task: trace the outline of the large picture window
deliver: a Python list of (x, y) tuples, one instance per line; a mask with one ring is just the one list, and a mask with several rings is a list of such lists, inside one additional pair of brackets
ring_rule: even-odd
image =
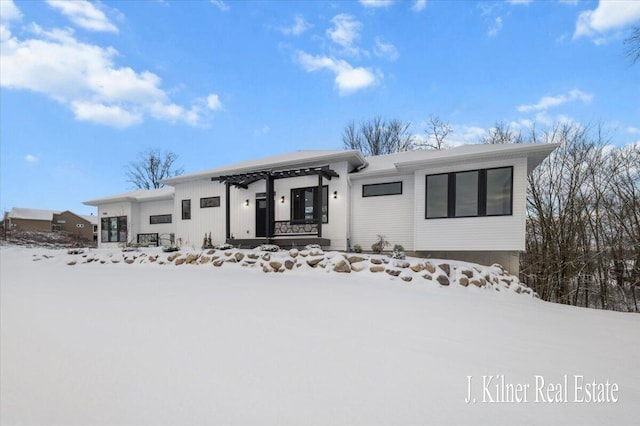
[(181, 210), (182, 214), (182, 218), (183, 220), (187, 220), (191, 219), (191, 200), (189, 199), (187, 200), (182, 200)]
[(362, 196), (365, 197), (381, 196), (392, 195), (402, 195), (402, 181), (396, 182), (374, 184), (362, 185)]
[(127, 226), (127, 216), (120, 216), (118, 217), (107, 217), (101, 218), (101, 242), (127, 242), (127, 237), (128, 233)]
[[(293, 222), (314, 222), (317, 218), (317, 211), (315, 211), (315, 199), (318, 187), (308, 187), (306, 188), (300, 188), (292, 189), (291, 192), (292, 207), (291, 216)], [(321, 215), (322, 223), (328, 223), (328, 218), (329, 214), (328, 209), (328, 186), (322, 186), (321, 203)]]
[(170, 214), (166, 214), (162, 215), (151, 215), (150, 218), (150, 224), (161, 224), (172, 223), (172, 215)]
[(219, 195), (214, 197), (200, 198), (200, 208), (205, 208), (220, 207), (220, 199)]
[(511, 215), (513, 202), (513, 167), (505, 167), (501, 168), (486, 169), (431, 175), (426, 175), (426, 210), (425, 219), (464, 217), (492, 216)]

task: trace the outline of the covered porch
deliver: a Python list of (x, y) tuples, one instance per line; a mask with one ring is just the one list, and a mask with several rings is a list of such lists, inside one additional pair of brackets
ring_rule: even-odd
[[(284, 247), (301, 247), (311, 243), (329, 247), (331, 240), (323, 237), (323, 223), (328, 221), (328, 187), (324, 182), (340, 175), (327, 165), (323, 166), (276, 171), (270, 170), (242, 173), (212, 177), (211, 180), (225, 184), (225, 216), (226, 242), (234, 245), (255, 246), (262, 244), (277, 244)], [(255, 208), (255, 234), (246, 238), (237, 238), (231, 233), (233, 216), (231, 198), (232, 187), (236, 191), (248, 190), (250, 185), (265, 180), (265, 193), (256, 193)], [(276, 217), (274, 182), (279, 179), (300, 178), (298, 177), (317, 176), (317, 185), (301, 188), (291, 188), (289, 212), (283, 215), (282, 206), (278, 209), (278, 221)], [(285, 195), (277, 198), (284, 204)], [(243, 205), (249, 206), (249, 195)]]

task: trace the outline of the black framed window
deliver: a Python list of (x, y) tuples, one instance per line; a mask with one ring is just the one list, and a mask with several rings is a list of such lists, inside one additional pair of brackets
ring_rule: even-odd
[(187, 220), (191, 219), (191, 201), (192, 200), (188, 199), (186, 200), (182, 200), (181, 208), (182, 216), (182, 220)]
[(200, 208), (205, 208), (220, 207), (220, 197), (218, 196), (213, 196), (215, 197), (200, 198)]
[(151, 215), (150, 218), (150, 224), (161, 224), (172, 223), (172, 215), (170, 214), (166, 214), (162, 215)]
[(389, 195), (402, 195), (402, 182), (400, 181), (398, 182), (394, 182), (374, 184), (368, 184), (362, 186), (362, 197), (384, 196)]
[(493, 216), (512, 215), (513, 203), (513, 167), (503, 167), (499, 168), (485, 169), (430, 175), (426, 175), (426, 198), (425, 219), (443, 218)]
[[(311, 222), (315, 221), (317, 217), (317, 213), (315, 210), (315, 199), (318, 187), (307, 187), (305, 188), (296, 188), (291, 190), (291, 217), (292, 221), (305, 222)], [(322, 223), (328, 223), (329, 212), (328, 209), (328, 186), (322, 186), (321, 201), (321, 213)]]
[(117, 217), (105, 217), (101, 218), (101, 242), (126, 242), (128, 233), (127, 224), (127, 216), (119, 216)]

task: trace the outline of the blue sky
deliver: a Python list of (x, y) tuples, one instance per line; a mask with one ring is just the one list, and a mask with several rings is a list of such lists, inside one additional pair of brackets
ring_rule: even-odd
[(139, 152), (153, 147), (178, 153), (178, 163), (187, 173), (234, 162), (302, 149), (341, 149), (344, 125), (378, 115), (412, 123), (411, 132), (423, 137), (430, 114), (453, 125), (452, 143), (475, 143), (498, 121), (525, 130), (534, 123), (539, 128), (566, 121), (600, 124), (615, 145), (640, 142), (640, 66), (625, 56), (623, 40), (640, 21), (640, 1), (527, 1), (483, 2), (459, 1), (151, 1), (0, 1), (0, 210), (18, 207), (70, 210), (86, 214), (94, 210), (81, 201), (131, 190), (123, 169)]

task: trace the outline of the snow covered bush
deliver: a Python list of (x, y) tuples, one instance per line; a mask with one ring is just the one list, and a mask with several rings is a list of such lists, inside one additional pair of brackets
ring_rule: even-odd
[(258, 249), (261, 251), (268, 252), (277, 252), (281, 249), (280, 248), (278, 245), (272, 244), (262, 244), (264, 245), (260, 245)]
[(224, 244), (221, 244), (214, 246), (215, 249), (220, 250), (227, 250), (232, 249), (235, 247), (231, 244), (227, 243), (222, 243)]
[(372, 251), (377, 254), (381, 254), (386, 247), (390, 245), (390, 243), (385, 239), (387, 238), (383, 235), (379, 234), (377, 236), (377, 240), (371, 247)]
[(405, 259), (405, 255), (403, 246), (399, 244), (395, 244), (393, 248), (393, 253), (392, 251), (391, 257), (394, 259)]
[(355, 244), (353, 247), (353, 252), (358, 253), (362, 253), (362, 248), (360, 244)]

